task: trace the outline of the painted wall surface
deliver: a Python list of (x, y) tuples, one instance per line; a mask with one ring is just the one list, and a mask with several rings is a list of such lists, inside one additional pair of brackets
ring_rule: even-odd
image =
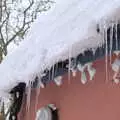
[[(113, 74), (110, 64), (108, 69), (109, 71), (109, 78), (110, 79), (106, 80), (105, 66), (105, 60), (103, 59), (98, 61), (94, 62), (94, 67), (96, 68), (97, 72), (93, 81), (88, 80), (88, 83), (84, 85), (80, 83), (80, 73), (77, 73), (77, 77), (71, 77), (71, 78), (70, 82), (67, 77), (68, 77), (68, 75), (64, 76), (64, 78), (63, 82), (64, 82), (61, 87), (57, 87), (56, 85), (52, 83), (45, 88), (40, 90), (40, 96), (39, 94), (37, 109), (40, 109), (41, 107), (50, 103), (52, 103), (56, 104), (56, 105), (59, 110), (59, 120), (120, 120), (120, 85), (116, 85), (116, 84), (112, 82), (112, 78)], [(35, 120), (35, 107), (36, 99), (35, 101), (36, 95), (36, 90), (34, 89), (32, 90), (31, 101), (31, 106), (29, 111), (25, 111), (25, 102), (23, 102), (23, 104), (19, 117), (20, 120)]]

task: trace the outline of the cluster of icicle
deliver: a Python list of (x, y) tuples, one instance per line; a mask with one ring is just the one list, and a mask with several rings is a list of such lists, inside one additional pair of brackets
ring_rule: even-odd
[[(108, 71), (109, 73), (108, 68), (108, 66), (109, 64), (114, 72), (113, 79), (113, 83), (114, 81), (117, 85), (120, 81), (117, 77), (120, 72), (120, 62), (119, 55), (120, 55), (118, 38), (119, 40), (118, 35), (118, 25), (119, 23), (117, 19), (116, 21), (112, 21), (107, 23), (105, 21), (104, 25), (103, 30), (104, 28), (103, 38), (105, 45), (105, 57), (106, 73), (106, 82), (108, 82)], [(115, 49), (114, 53), (116, 56), (116, 58), (113, 62), (112, 64), (112, 60), (113, 44), (113, 40), (116, 40), (115, 41)], [(109, 47), (108, 44), (108, 39), (107, 41), (108, 37), (108, 33), (107, 31), (110, 27), (110, 42)], [(110, 48), (110, 50), (108, 53), (108, 47)], [(113, 39), (113, 34), (115, 38), (115, 39)], [(109, 55), (109, 59), (108, 61), (108, 57)]]
[[(98, 35), (99, 33), (102, 37), (101, 43), (100, 43), (99, 47), (103, 47), (104, 43), (105, 45), (105, 57), (106, 73), (106, 82), (108, 79), (108, 66), (110, 63), (111, 67), (113, 65), (112, 62), (112, 57), (113, 41), (113, 30), (115, 29), (116, 45), (116, 51), (118, 52), (114, 52), (118, 55), (119, 54), (118, 47), (118, 40), (117, 36), (118, 37), (117, 33), (118, 27), (117, 29), (118, 22), (113, 22), (113, 21), (108, 24), (105, 24), (107, 23), (98, 26), (99, 28)], [(80, 64), (80, 63), (76, 65), (74, 65), (71, 59), (72, 57), (70, 53), (68, 60), (69, 58), (68, 70), (69, 80), (72, 72), (73, 77), (74, 76), (76, 76), (77, 71), (81, 72), (81, 80), (82, 84), (85, 84), (87, 82), (86, 71), (86, 69), (89, 74), (90, 80), (93, 80), (94, 77), (96, 72), (96, 69), (94, 68), (92, 63), (88, 63), (84, 65)], [(31, 85), (32, 83), (30, 82), (27, 88), (27, 109), (28, 111), (30, 107), (30, 103), (31, 89)], [(54, 78), (54, 83), (55, 81), (56, 85), (60, 86), (62, 83), (62, 76), (57, 76), (59, 77)], [(112, 28), (110, 30), (110, 46), (108, 46), (107, 40), (108, 36), (107, 38), (107, 32), (108, 28)], [(37, 110), (38, 98), (40, 93), (40, 89), (37, 89), (36, 98), (36, 108)], [(44, 86), (40, 79), (39, 80), (38, 88), (44, 88)], [(113, 77), (114, 80), (116, 74), (116, 70), (114, 70), (114, 68), (112, 69), (115, 71), (115, 75)], [(108, 64), (108, 56), (110, 56), (110, 61)], [(93, 53), (95, 53), (96, 48), (93, 48)], [(110, 47), (110, 51), (108, 53), (108, 47)], [(117, 82), (119, 81), (115, 80), (116, 83), (119, 83)], [(120, 68), (120, 63), (119, 66)], [(54, 76), (53, 74), (52, 76)], [(117, 71), (118, 73), (118, 70)]]
[[(96, 30), (99, 35), (102, 39), (98, 42), (99, 44), (100, 45), (96, 47), (103, 47), (104, 45), (105, 53), (105, 67), (106, 71), (105, 69), (106, 75), (106, 82), (108, 82), (108, 65), (110, 65), (113, 69), (113, 65), (115, 66), (116, 63), (117, 69), (116, 67), (117, 70), (114, 69), (113, 70), (115, 73), (113, 77), (114, 82), (116, 83), (120, 82), (120, 80), (116, 79), (115, 79), (118, 74), (120, 71), (120, 57), (118, 60), (118, 55), (120, 54), (118, 40), (118, 27), (119, 21), (117, 20), (113, 20), (109, 21), (103, 20), (104, 21), (99, 24), (99, 26), (97, 23), (97, 30)], [(73, 76), (75, 76), (77, 71), (80, 71), (81, 73), (81, 81), (84, 85), (87, 81), (87, 79), (85, 70), (87, 69), (88, 73), (89, 73), (90, 79), (91, 80), (93, 79), (96, 72), (95, 68), (92, 67), (92, 63), (88, 63), (84, 65), (78, 64), (76, 68), (72, 63), (71, 58), (71, 54), (69, 56), (69, 63), (68, 68), (69, 80), (70, 78), (70, 71), (72, 71)], [(112, 61), (113, 45), (113, 36), (116, 38), (114, 40), (115, 44), (115, 49), (114, 53), (115, 53), (117, 57), (115, 61), (114, 60), (112, 65)], [(93, 54), (94, 54), (97, 48), (92, 48), (93, 52)], [(109, 38), (108, 36), (108, 29), (110, 29), (110, 31)], [(108, 44), (108, 38), (110, 39), (110, 44)], [(109, 47), (109, 52), (108, 50)], [(110, 58), (107, 57), (109, 56)], [(69, 51), (71, 52), (71, 50)]]
[[(67, 67), (68, 67), (68, 72), (69, 78), (70, 80), (70, 76), (71, 72), (74, 78), (75, 77), (77, 72), (77, 71), (81, 72), (81, 82), (84, 84), (87, 82), (86, 71), (85, 72), (86, 68), (89, 74), (90, 78), (91, 81), (93, 79), (96, 72), (95, 68), (93, 68), (92, 63), (88, 63), (84, 65), (78, 64), (76, 65), (78, 66), (75, 66), (76, 62), (74, 65), (74, 63), (71, 59), (70, 61)], [(41, 78), (46, 75), (45, 73), (40, 76), (42, 77), (39, 77), (39, 82), (37, 86), (38, 86), (36, 93), (36, 99), (35, 97), (36, 101), (35, 104), (35, 108), (37, 111), (38, 100), (40, 92), (40, 88), (44, 88), (45, 87), (40, 78)], [(29, 114), (30, 104), (31, 94), (31, 90), (33, 82), (29, 82), (29, 85), (28, 83), (26, 91), (27, 95), (27, 102), (26, 109)], [(54, 79), (53, 80), (57, 86), (60, 86), (62, 83), (62, 76), (58, 76), (54, 78), (55, 77), (51, 77)], [(54, 76), (54, 71), (52, 75), (53, 76)]]
[[(33, 82), (32, 80), (31, 82), (29, 82), (26, 89), (27, 99), (26, 110), (28, 114), (30, 109), (30, 103), (31, 105), (30, 101), (31, 103), (31, 93)], [(40, 88), (45, 88), (45, 87), (40, 78), (41, 78), (47, 74), (42, 74), (41, 77), (37, 78), (39, 79), (39, 81), (37, 85), (36, 93), (35, 98), (36, 102), (35, 103), (35, 110), (37, 110), (37, 107), (40, 93)], [(60, 86), (62, 83), (62, 76), (58, 76), (54, 78), (54, 83), (55, 81), (56, 85)]]

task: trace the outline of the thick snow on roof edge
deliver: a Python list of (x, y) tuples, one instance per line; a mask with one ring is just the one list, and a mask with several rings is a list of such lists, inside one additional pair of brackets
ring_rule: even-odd
[(96, 30), (98, 24), (101, 30), (105, 27), (108, 28), (111, 22), (117, 22), (120, 16), (119, 11), (120, 13), (120, 0), (96, 0), (98, 1), (92, 0), (67, 0), (65, 1), (61, 0), (57, 0), (54, 6), (47, 12), (42, 14), (35, 22), (31, 28), (26, 38), (14, 52), (8, 54), (0, 66), (0, 76), (1, 80), (0, 87), (0, 96), (5, 96), (5, 93), (7, 93), (20, 82), (24, 82), (28, 83), (30, 80), (34, 80), (35, 76), (42, 74), (45, 69), (50, 67), (59, 61), (67, 60), (70, 56), (74, 57), (83, 52), (87, 49), (93, 48), (94, 49), (102, 44), (103, 44), (103, 37), (102, 33), (98, 34)]

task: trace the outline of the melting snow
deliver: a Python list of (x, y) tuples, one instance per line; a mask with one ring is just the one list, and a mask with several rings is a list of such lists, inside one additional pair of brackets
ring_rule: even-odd
[[(97, 32), (97, 25), (100, 24), (100, 31), (103, 31), (105, 24), (107, 29), (111, 23), (111, 21), (115, 23), (119, 20), (120, 14), (119, 15), (120, 9), (120, 0), (65, 0), (56, 0), (55, 4), (49, 11), (42, 14), (35, 22), (31, 28), (27, 36), (23, 42), (11, 53), (6, 57), (0, 66), (0, 80), (1, 78), (0, 87), (0, 96), (5, 96), (5, 93), (7, 93), (16, 85), (20, 82), (26, 82), (27, 84), (34, 79), (37, 74), (42, 74), (45, 69), (52, 67), (56, 62), (65, 60), (70, 58), (68, 57), (74, 57), (81, 53), (83, 53), (86, 49), (93, 48), (93, 49), (103, 44), (103, 35)], [(117, 41), (116, 44), (117, 46)], [(106, 71), (107, 73), (107, 68)]]

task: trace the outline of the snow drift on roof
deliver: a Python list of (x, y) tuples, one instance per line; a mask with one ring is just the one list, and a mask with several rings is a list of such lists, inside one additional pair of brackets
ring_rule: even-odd
[(20, 82), (24, 82), (28, 83), (28, 81), (33, 80), (37, 74), (41, 74), (46, 68), (50, 68), (53, 65), (59, 61), (67, 60), (70, 56), (74, 57), (83, 52), (87, 49), (93, 48), (94, 49), (99, 46), (103, 43), (103, 37), (102, 33), (97, 33), (97, 26), (99, 25), (100, 29), (102, 29), (106, 27), (108, 27), (111, 22), (115, 22), (114, 23), (118, 21), (120, 16), (119, 11), (120, 13), (120, 0), (64, 0), (57, 0), (53, 7), (49, 11), (44, 13), (36, 20), (25, 39), (16, 50), (8, 55), (7, 56), (4, 60), (0, 66), (0, 80), (1, 78), (0, 87), (0, 96), (3, 96), (9, 91), (16, 85)]

